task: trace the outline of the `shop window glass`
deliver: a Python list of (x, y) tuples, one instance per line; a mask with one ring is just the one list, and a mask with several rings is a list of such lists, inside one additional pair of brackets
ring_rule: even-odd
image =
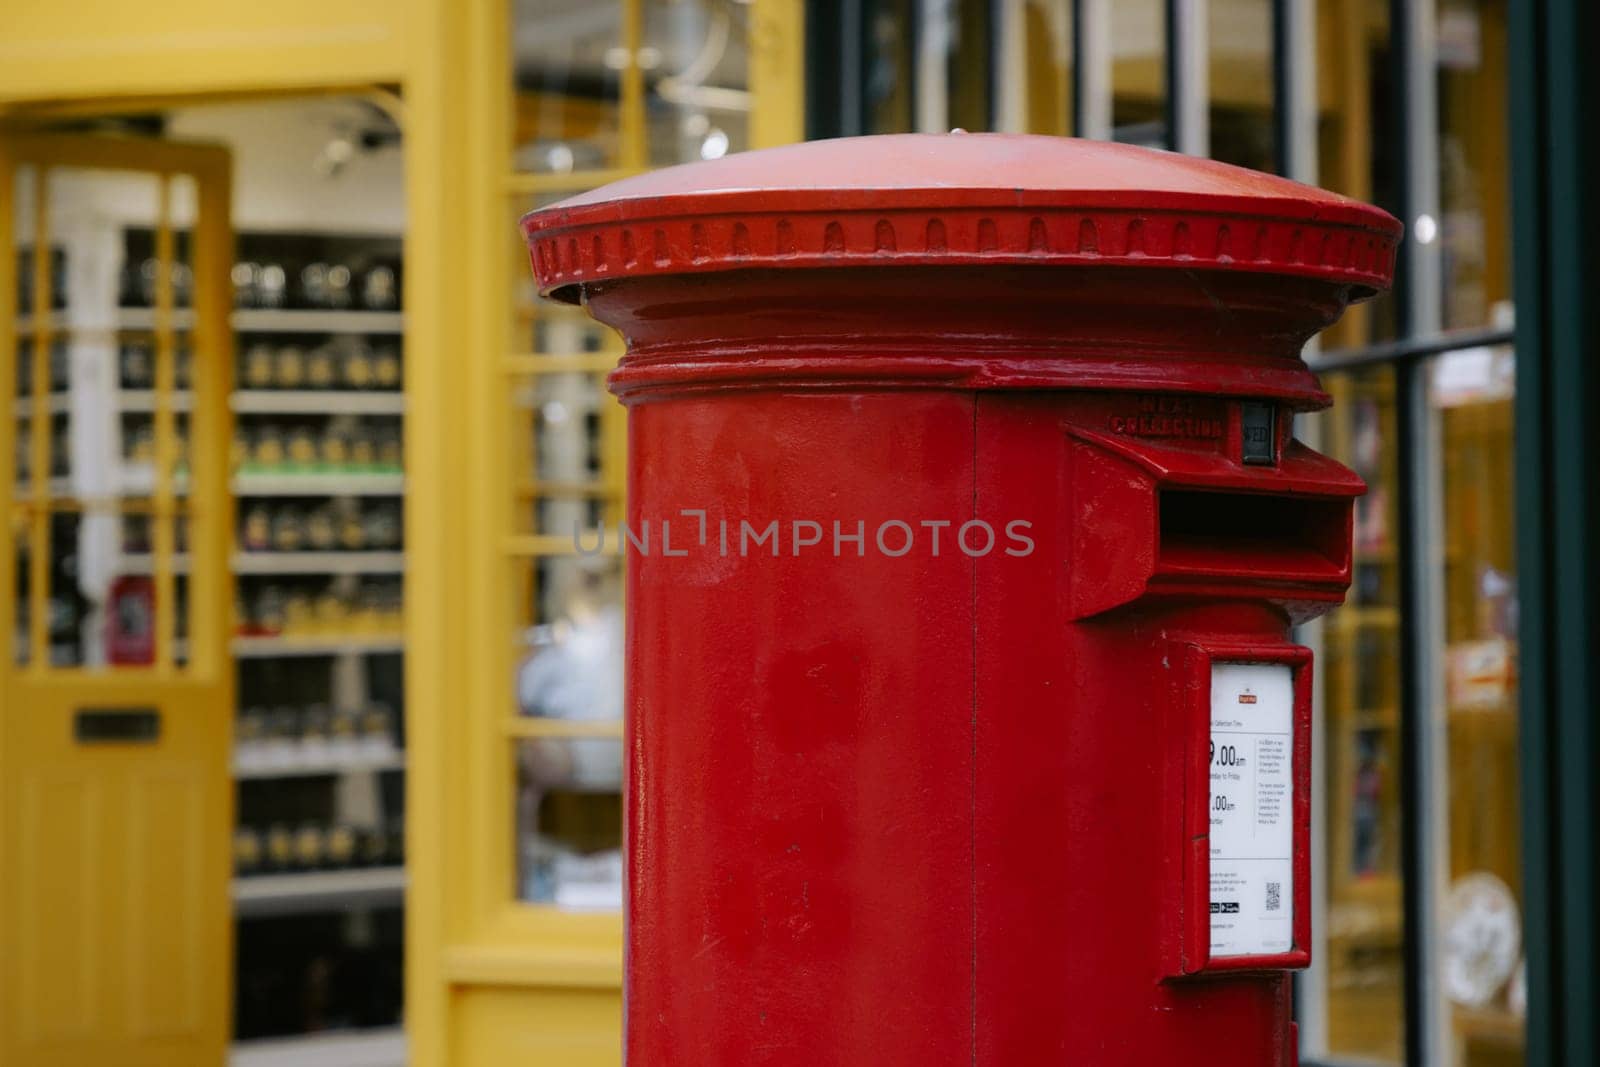
[(1321, 939), (1310, 986), (1314, 1002), (1303, 1005), (1312, 1052), (1397, 1065), (1403, 1057), (1404, 1007), (1400, 787), (1400, 632), (1402, 624), (1396, 461), (1397, 412), (1394, 375), (1388, 367), (1324, 377), (1335, 406), (1322, 420), (1323, 449), (1360, 473), (1370, 488), (1355, 504), (1353, 582), (1345, 605), (1329, 615), (1321, 626), (1321, 739), (1318, 757), (1323, 788), (1319, 855), (1315, 859), (1325, 907), (1313, 920)]
[(621, 746), (623, 639), (619, 566), (614, 559), (546, 558), (527, 568), (520, 593), (526, 623), (520, 632), (514, 684), (519, 739), (515, 745), (515, 895), (523, 901), (574, 909), (620, 908), (622, 750)]
[(867, 121), (866, 133), (902, 133), (917, 130), (917, 120), (913, 108), (915, 90), (912, 80), (916, 67), (912, 51), (917, 8), (913, 0), (865, 0), (867, 34), (862, 46), (866, 49), (866, 71), (863, 88)]
[[(1315, 7), (1317, 130), (1317, 185), (1396, 212), (1400, 193), (1393, 147), (1398, 141), (1396, 88), (1391, 84), (1389, 0), (1317, 0)], [(1391, 292), (1350, 308), (1340, 321), (1321, 335), (1324, 349), (1348, 349), (1395, 337), (1396, 296)]]
[(1509, 166), (1507, 101), (1509, 96), (1506, 38), (1506, 7), (1503, 0), (1448, 0), (1437, 9), (1436, 47), (1438, 67), (1440, 210), (1438, 232), (1442, 255), (1442, 317), (1445, 328), (1465, 328), (1504, 323), (1508, 318), (1511, 280)]
[[(13, 470), (15, 507), (7, 518), (16, 544), (11, 562), (16, 599), (11, 645), (14, 661), (64, 668), (146, 667), (157, 662), (164, 643), (176, 665), (187, 660), (190, 421), (198, 366), (193, 352), (194, 276), (190, 235), (198, 200), (193, 180), (64, 167), (52, 168), (41, 185), (30, 170), (19, 176), (16, 224), (20, 238), (18, 345), (12, 379)], [(32, 238), (43, 229), (48, 247), (35, 257)], [(114, 204), (115, 225), (103, 220)]]
[(1166, 143), (1166, 25), (1164, 0), (1119, 0), (1107, 5), (1111, 18), (1112, 75), (1112, 120), (1115, 140), (1162, 148)]
[[(713, 158), (748, 147), (748, 6), (732, 0), (608, 0), (582, 4), (569, 0), (520, 0), (511, 7), (514, 91), (513, 167), (521, 172), (567, 175), (620, 167), (637, 168)], [(637, 42), (630, 41), (631, 26), (637, 26)]]
[(1207, 13), (1210, 155), (1217, 160), (1265, 172), (1275, 171), (1273, 77), (1273, 13), (1271, 0), (1210, 0)]
[(1441, 719), (1433, 733), (1444, 746), (1435, 756), (1435, 775), (1444, 782), (1444, 802), (1435, 813), (1434, 828), (1446, 844), (1447, 868), (1437, 880), (1444, 894), (1435, 922), (1440, 972), (1433, 986), (1444, 999), (1449, 1035), (1447, 1067), (1487, 1067), (1522, 1063), (1526, 1005), (1521, 914), (1523, 894), (1520, 860), (1517, 701), (1518, 654), (1517, 577), (1514, 547), (1512, 394), (1515, 362), (1508, 348), (1480, 348), (1445, 353), (1429, 366), (1430, 396), (1439, 434), (1444, 535), (1439, 560), (1443, 598), (1443, 691), (1434, 711)]
[(536, 348), (525, 356), (531, 373), (513, 376), (503, 402), (509, 425), (510, 529), (514, 542), (506, 593), (512, 631), (513, 841), (513, 894), (524, 902), (580, 910), (620, 908), (622, 660), (622, 572), (618, 549), (622, 514), (623, 410), (604, 387), (604, 369), (615, 363), (617, 340), (584, 321), (579, 310), (541, 299), (525, 334)]

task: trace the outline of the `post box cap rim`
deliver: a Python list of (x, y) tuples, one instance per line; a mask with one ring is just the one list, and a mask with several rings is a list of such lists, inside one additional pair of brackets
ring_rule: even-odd
[(636, 175), (535, 211), (521, 219), (540, 290), (569, 298), (575, 285), (613, 279), (750, 268), (1008, 263), (1164, 266), (1311, 277), (1351, 287), (1357, 299), (1389, 286), (1400, 222), (1378, 208), (1311, 186), (1205, 159), (1121, 144), (1032, 134), (888, 135), (799, 143)]

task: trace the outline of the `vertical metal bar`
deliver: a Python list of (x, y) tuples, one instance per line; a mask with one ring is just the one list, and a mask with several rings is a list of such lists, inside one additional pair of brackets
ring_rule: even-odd
[(807, 139), (818, 139), (858, 135), (864, 132), (864, 92), (868, 35), (864, 0), (807, 0), (805, 12), (805, 121)]
[[(871, 29), (869, 12), (871, 8), (865, 0), (840, 0), (837, 26), (839, 38), (838, 70), (839, 98), (839, 136), (857, 136), (871, 132), (866, 89), (868, 82)], [(806, 72), (807, 81), (825, 76), (822, 70), (810, 69)]]
[(49, 349), (52, 339), (51, 305), (49, 199), (50, 168), (40, 164), (34, 167), (34, 225), (31, 268), (33, 273), (32, 342), (32, 376), (30, 437), (33, 509), (30, 526), (29, 591), (30, 664), (36, 670), (44, 670), (50, 663), (48, 612), (49, 603), (51, 498), (50, 493), (51, 467), (49, 397), (50, 390)]
[(1550, 0), (1543, 8), (1538, 96), (1534, 105), (1545, 112), (1537, 194), (1543, 199), (1543, 228), (1517, 235), (1543, 255), (1543, 290), (1527, 292), (1519, 276), (1517, 295), (1529, 297), (1529, 313), (1541, 316), (1542, 346), (1518, 353), (1518, 363), (1544, 362), (1545, 388), (1542, 419), (1517, 425), (1518, 438), (1544, 433), (1545, 543), (1550, 584), (1543, 606), (1548, 655), (1544, 705), (1522, 705), (1523, 713), (1546, 713), (1552, 785), (1550, 847), (1555, 851), (1548, 888), (1554, 932), (1546, 990), (1559, 1001), (1551, 1063), (1578, 1064), (1600, 1063), (1600, 982), (1593, 967), (1600, 940), (1595, 902), (1600, 893), (1600, 842), (1593, 821), (1600, 804), (1600, 730), (1594, 718), (1600, 703), (1600, 568), (1593, 557), (1600, 538), (1600, 490), (1595, 472), (1600, 450), (1593, 412), (1600, 399), (1600, 377), (1593, 368), (1593, 354), (1600, 346), (1600, 309), (1593, 297), (1600, 280), (1600, 214), (1592, 192), (1600, 158), (1593, 132), (1593, 102), (1600, 91), (1600, 77), (1591, 52), (1600, 30), (1600, 13), (1588, 0)]
[[(1272, 0), (1274, 153), (1275, 171), (1293, 179), (1314, 184), (1317, 180), (1316, 48), (1309, 0)], [(1312, 967), (1295, 976), (1296, 1012), (1302, 1049), (1315, 1056), (1328, 1048), (1327, 914), (1328, 886), (1325, 873), (1314, 878), (1311, 891), (1313, 922)], [(1311, 846), (1315, 870), (1324, 871), (1328, 849), (1328, 785), (1325, 741), (1327, 737), (1325, 689), (1327, 619), (1319, 619), (1303, 628), (1300, 640), (1313, 650), (1320, 677), (1313, 691), (1313, 752), (1320, 754), (1313, 760)], [(1301, 438), (1311, 447), (1323, 451), (1326, 421), (1343, 415), (1337, 411), (1295, 421), (1306, 428)], [(1302, 354), (1309, 359), (1318, 351), (1318, 338), (1311, 338)]]
[(1074, 34), (1074, 90), (1075, 130), (1077, 136), (1108, 141), (1112, 135), (1112, 48), (1110, 0), (1076, 0)]
[[(1438, 941), (1434, 924), (1448, 871), (1448, 767), (1444, 728), (1434, 709), (1441, 707), (1442, 591), (1439, 546), (1443, 541), (1438, 436), (1426, 393), (1427, 363), (1407, 360), (1395, 366), (1399, 424), (1402, 625), (1401, 631), (1402, 905), (1404, 926), (1406, 1063), (1419, 1067), (1446, 1053), (1449, 1022), (1436, 989)], [(1391, 0), (1391, 61), (1397, 113), (1400, 213), (1408, 228), (1398, 263), (1399, 333), (1402, 338), (1432, 333), (1439, 328), (1438, 194), (1433, 5), (1431, 0)]]
[[(1416, 680), (1420, 641), (1410, 614), (1417, 601), (1415, 538), (1416, 499), (1412, 489), (1415, 479), (1414, 434), (1407, 397), (1416, 373), (1409, 361), (1394, 368), (1398, 427), (1397, 445), (1399, 589), (1401, 612), (1399, 660), (1400, 680), (1399, 706), (1400, 764), (1399, 782), (1402, 931), (1403, 1047), (1407, 1067), (1423, 1067), (1425, 1055), (1422, 970), (1425, 958), (1418, 938), (1426, 929), (1427, 903), (1422, 889), (1427, 817), (1419, 808), (1423, 794), (1418, 782), (1424, 763)], [(1390, 0), (1391, 70), (1398, 111), (1396, 157), (1401, 168), (1399, 214), (1409, 222), (1409, 146), (1405, 144), (1413, 117), (1404, 88), (1409, 70), (1410, 33), (1403, 0)], [(1397, 253), (1395, 292), (1407, 293), (1413, 272), (1413, 240), (1408, 232)], [(1400, 337), (1412, 334), (1408, 300), (1398, 296)]]
[(949, 6), (957, 0), (915, 0), (913, 5), (915, 26), (912, 76), (913, 98), (913, 119), (915, 131), (925, 133), (943, 133), (949, 130), (949, 102), (947, 61), (951, 44)]
[(621, 4), (622, 45), (628, 60), (621, 72), (619, 129), (621, 139), (619, 164), (626, 169), (641, 169), (648, 165), (648, 132), (644, 72), (639, 60), (644, 31), (643, 0), (618, 0)]
[(1431, 965), (1436, 949), (1432, 920), (1439, 896), (1433, 882), (1443, 874), (1437, 853), (1443, 842), (1434, 825), (1449, 809), (1438, 810), (1439, 796), (1444, 785), (1439, 736), (1444, 725), (1435, 711), (1438, 691), (1433, 681), (1439, 620), (1436, 577), (1437, 549), (1436, 493), (1437, 453), (1430, 440), (1435, 436), (1426, 397), (1426, 363), (1408, 360), (1394, 364), (1398, 424), (1397, 467), (1402, 624), (1400, 628), (1400, 804), (1402, 815), (1402, 892), (1406, 1062), (1414, 1067), (1435, 1062), (1428, 1057), (1436, 1045), (1433, 1033), (1436, 1022)]
[(173, 406), (174, 358), (172, 269), (175, 259), (171, 215), (171, 174), (159, 175), (159, 194), (154, 256), (157, 268), (153, 322), (155, 346), (154, 387), (154, 473), (152, 519), (152, 553), (154, 584), (155, 667), (159, 672), (172, 668), (175, 610), (174, 548), (176, 515), (173, 476), (177, 455)]
[(1007, 107), (1009, 95), (1006, 88), (1007, 80), (1014, 81), (1025, 76), (1025, 66), (1007, 63), (1005, 48), (1012, 35), (1011, 28), (1018, 23), (1019, 0), (987, 0), (985, 5), (986, 23), (986, 56), (987, 126), (990, 131), (1016, 132), (1009, 121), (1014, 110)]
[(1190, 155), (1203, 157), (1209, 155), (1209, 113), (1207, 0), (1166, 0), (1165, 36), (1166, 108), (1166, 143), (1169, 148)]
[(1559, 1063), (1565, 1020), (1562, 917), (1555, 888), (1559, 875), (1559, 794), (1556, 769), (1558, 715), (1552, 714), (1557, 665), (1548, 621), (1555, 600), (1550, 505), (1554, 484), (1547, 428), (1550, 404), (1547, 325), (1554, 317), (1545, 239), (1552, 225), (1545, 184), (1553, 132), (1542, 75), (1546, 68), (1546, 5), (1524, 4), (1508, 8), (1508, 55), (1511, 83), (1510, 124), (1516, 297), (1515, 477), (1519, 619), (1518, 733), (1523, 879), (1522, 899), (1527, 999), (1525, 1054), (1527, 1067), (1554, 1067)]
[(1071, 0), (1071, 86), (1069, 103), (1071, 108), (1070, 133), (1075, 136), (1085, 137), (1085, 82), (1084, 9), (1089, 0)]
[(1301, 180), (1305, 161), (1297, 158), (1295, 150), (1296, 135), (1302, 119), (1300, 94), (1302, 90), (1297, 64), (1301, 57), (1297, 49), (1298, 37), (1303, 31), (1303, 12), (1299, 0), (1272, 0), (1271, 16), (1272, 24), (1273, 129), (1274, 133), (1273, 157), (1275, 173)]

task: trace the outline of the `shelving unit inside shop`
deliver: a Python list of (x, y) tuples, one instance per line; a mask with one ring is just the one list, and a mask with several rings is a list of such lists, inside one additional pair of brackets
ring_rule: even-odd
[(404, 853), (401, 594), (403, 577), (401, 437), (403, 422), (399, 239), (391, 234), (239, 233), (234, 274), (237, 369), (231, 399), (237, 535), (233, 557), (239, 706), (234, 764), (237, 798), (234, 899), (237, 967), (234, 1065), (327, 1064), (393, 1067), (405, 1061), (401, 1026)]

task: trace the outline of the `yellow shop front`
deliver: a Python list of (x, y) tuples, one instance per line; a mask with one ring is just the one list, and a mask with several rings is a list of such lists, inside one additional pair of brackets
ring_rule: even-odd
[[(342, 1064), (618, 1063), (620, 1039), (620, 609), (616, 563), (579, 560), (570, 530), (615, 518), (623, 504), (624, 420), (602, 385), (617, 343), (531, 292), (514, 222), (526, 209), (642, 169), (801, 137), (802, 27), (798, 0), (720, 4), (293, 1), (279, 4), (11, 5), (0, 25), (0, 439), (0, 604), (13, 644), (0, 663), (0, 872), (0, 1061), (5, 1063)], [(395, 1004), (355, 1005), (345, 991), (383, 987), (393, 969)], [(314, 1003), (286, 1023), (265, 1006)]]

